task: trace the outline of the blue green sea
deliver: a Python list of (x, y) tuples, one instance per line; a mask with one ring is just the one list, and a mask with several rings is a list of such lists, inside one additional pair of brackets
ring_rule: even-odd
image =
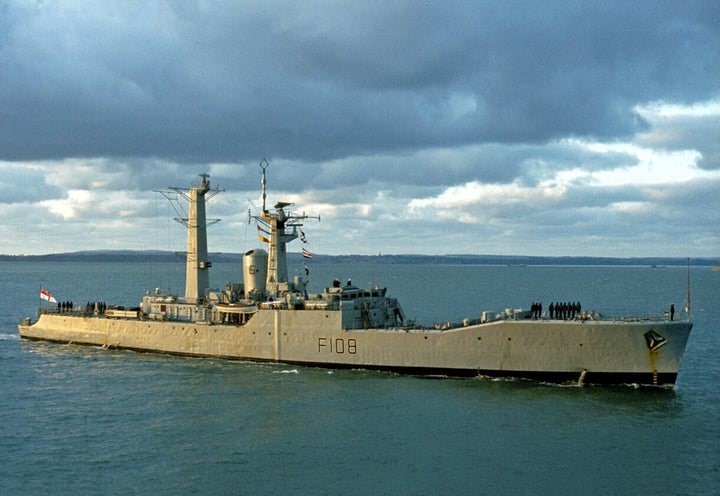
[[(357, 370), (337, 371), (284, 365), (187, 358), (20, 340), (16, 326), (23, 317), (35, 315), (41, 285), (59, 300), (94, 301), (136, 306), (144, 292), (158, 287), (183, 292), (183, 264), (0, 263), (0, 495), (252, 494), (273, 495), (715, 495), (720, 494), (720, 274), (709, 267), (690, 267), (691, 320), (695, 322), (675, 389), (631, 385), (610, 387), (557, 385), (517, 380), (427, 378)], [(529, 308), (532, 301), (580, 301), (585, 309), (612, 315), (659, 316), (674, 303), (679, 318), (685, 318), (686, 267), (649, 267), (349, 265), (310, 265), (311, 291), (318, 292), (336, 278), (361, 286), (382, 285), (402, 303), (406, 315), (420, 322), (457, 320), (507, 308)], [(217, 287), (242, 278), (239, 264), (215, 264), (210, 282)]]

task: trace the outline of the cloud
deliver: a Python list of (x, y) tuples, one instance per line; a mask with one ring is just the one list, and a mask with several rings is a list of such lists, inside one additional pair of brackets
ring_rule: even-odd
[(640, 144), (650, 147), (672, 150), (683, 150), (692, 149), (700, 153), (700, 157), (697, 163), (698, 167), (708, 170), (715, 170), (720, 169), (720, 126), (718, 126), (718, 117), (720, 113), (720, 100), (713, 100), (699, 105), (685, 106), (656, 104), (636, 107), (636, 111), (653, 123), (653, 128), (638, 135), (636, 141)]
[(4, 251), (26, 253), (70, 250), (113, 247), (182, 249), (184, 235), (165, 199), (152, 190), (190, 186), (204, 172), (225, 192), (212, 199), (208, 214), (224, 221), (210, 230), (211, 251), (237, 251), (255, 240), (247, 225), (247, 210), (260, 206), (260, 159), (268, 158), (268, 205), (282, 199), (323, 220), (309, 225), (316, 253), (467, 253), (643, 255), (717, 254), (720, 177), (720, 120), (718, 3), (709, 2), (645, 4), (621, 2), (545, 4), (534, 2), (326, 2), (180, 2), (26, 3), (13, 0), (0, 9), (0, 214)]
[(195, 3), (154, 1), (135, 4), (11, 3), (2, 14), (5, 31), (0, 52), (0, 160), (61, 159), (71, 157), (152, 157), (169, 162), (196, 163), (240, 162), (264, 156), (307, 162), (341, 160), (352, 156), (394, 154), (428, 148), (448, 148), (475, 143), (541, 143), (569, 136), (604, 139), (630, 136), (647, 126), (633, 105), (662, 99), (691, 104), (717, 95), (718, 69), (712, 54), (718, 53), (717, 5), (711, 2), (688, 5), (615, 3), (569, 4), (558, 10), (532, 2), (517, 4), (451, 2), (442, 6), (415, 2), (336, 4), (332, 2), (306, 2), (290, 6), (285, 2), (264, 2), (260, 5), (218, 1), (210, 7)]
[(45, 177), (46, 169), (40, 165), (34, 164), (27, 164), (20, 166), (18, 164), (7, 162), (0, 162), (0, 205), (4, 204), (25, 203), (51, 198), (56, 198), (63, 194), (61, 189), (45, 183)]

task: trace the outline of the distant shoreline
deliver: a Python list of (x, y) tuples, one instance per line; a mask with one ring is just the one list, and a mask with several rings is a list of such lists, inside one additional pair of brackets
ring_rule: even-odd
[[(312, 260), (304, 259), (300, 253), (288, 253), (288, 260), (293, 263), (341, 264), (436, 265), (502, 265), (522, 267), (531, 265), (622, 266), (647, 266), (661, 268), (665, 266), (685, 266), (688, 262), (686, 257), (631, 257), (623, 258), (609, 257), (563, 256), (552, 257), (544, 256), (470, 255), (466, 254), (454, 255), (328, 255), (314, 254)], [(39, 255), (0, 255), (0, 262), (125, 262), (184, 263), (184, 255), (166, 251), (101, 250), (99, 251), (85, 251)], [(242, 253), (211, 253), (209, 259), (215, 263), (242, 263)], [(720, 257), (690, 257), (690, 266), (720, 266)]]

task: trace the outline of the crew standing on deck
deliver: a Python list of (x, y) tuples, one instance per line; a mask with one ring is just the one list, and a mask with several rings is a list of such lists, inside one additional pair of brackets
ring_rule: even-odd
[(531, 305), (531, 314), (532, 318), (542, 318), (542, 302), (532, 302)]

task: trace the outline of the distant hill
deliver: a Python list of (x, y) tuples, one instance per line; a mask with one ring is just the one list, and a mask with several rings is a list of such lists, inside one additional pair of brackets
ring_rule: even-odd
[[(622, 258), (600, 257), (577, 257), (565, 256), (555, 257), (533, 256), (477, 255), (462, 254), (456, 255), (331, 255), (313, 254), (312, 263), (327, 264), (383, 264), (406, 265), (508, 265), (512, 266), (533, 265), (628, 265), (667, 266), (684, 266), (687, 262), (687, 258), (667, 257), (640, 257)], [(185, 254), (154, 250), (139, 251), (131, 250), (97, 250), (39, 255), (0, 255), (0, 262), (141, 262), (164, 263), (183, 263)], [(243, 253), (212, 253), (209, 258), (213, 263), (242, 263)], [(694, 266), (720, 266), (720, 256), (709, 258), (690, 258), (690, 264)], [(288, 253), (288, 260), (293, 263), (301, 263), (305, 260), (300, 253)]]
[(93, 251), (83, 251), (63, 253), (57, 253), (41, 255), (0, 255), (0, 261), (37, 262), (141, 262), (145, 261), (152, 262), (183, 262), (183, 256), (176, 255), (172, 252), (155, 250), (149, 251), (121, 250), (97, 250)]

